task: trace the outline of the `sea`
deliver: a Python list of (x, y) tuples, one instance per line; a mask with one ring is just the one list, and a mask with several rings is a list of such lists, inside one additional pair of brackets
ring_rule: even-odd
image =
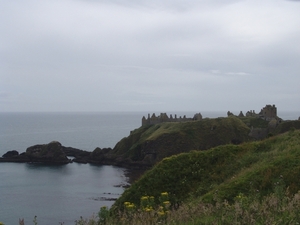
[[(35, 217), (39, 225), (53, 225), (58, 224), (71, 225), (81, 218), (90, 218), (96, 215), (102, 206), (110, 207), (114, 202), (110, 199), (117, 199), (124, 191), (124, 186), (128, 185), (129, 180), (126, 174), (126, 169), (113, 166), (72, 163), (65, 165), (46, 165), (23, 163), (0, 163), (0, 221), (7, 225), (19, 225), (19, 218), (24, 218), (25, 224), (32, 224)], [(112, 148), (123, 138), (129, 136), (131, 131), (141, 126), (141, 118), (149, 114), (144, 112), (93, 112), (37, 113), (11, 113), (1, 112), (0, 117), (0, 156), (11, 150), (16, 150), (21, 153), (26, 151), (28, 147), (38, 144), (46, 144), (52, 141), (59, 141), (63, 146), (76, 148), (89, 151), (93, 151), (96, 147), (105, 148)], [(279, 116), (286, 120), (295, 120), (300, 116), (300, 112), (283, 112)], [(225, 117), (227, 112), (201, 112), (203, 116), (212, 118), (221, 116)], [(178, 112), (172, 115), (192, 117), (196, 112)]]
[[(66, 225), (72, 224), (81, 217), (89, 218), (98, 213), (100, 207), (105, 206), (110, 207), (115, 201), (108, 201), (104, 199), (117, 199), (124, 191), (123, 185), (128, 185), (128, 178), (125, 173), (127, 169), (113, 166), (99, 166), (88, 164), (73, 163), (65, 165), (45, 165), (22, 163), (0, 163), (0, 221), (7, 225), (19, 224), (19, 218), (24, 218), (25, 224), (34, 224), (33, 220), (36, 215), (39, 225), (53, 225), (62, 223)], [(63, 146), (76, 148), (89, 151), (93, 151), (96, 147), (105, 148), (113, 148), (118, 141), (129, 135), (131, 131), (141, 126), (142, 113), (130, 113), (125, 113), (0, 113), (0, 156), (11, 150), (16, 150), (20, 153), (25, 152), (28, 147), (38, 144), (46, 144), (52, 141), (59, 141)]]

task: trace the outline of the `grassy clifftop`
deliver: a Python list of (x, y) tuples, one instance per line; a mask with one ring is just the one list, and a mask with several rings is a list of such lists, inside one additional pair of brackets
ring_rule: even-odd
[(280, 123), (273, 121), (270, 122), (256, 117), (241, 117), (231, 116), (225, 118), (205, 119), (197, 121), (179, 122), (167, 122), (154, 125), (143, 126), (131, 132), (129, 136), (124, 138), (118, 142), (112, 151), (109, 151), (105, 158), (109, 164), (114, 161), (118, 165), (124, 166), (128, 165), (145, 166), (151, 167), (166, 157), (193, 150), (206, 150), (220, 145), (231, 144), (238, 144), (246, 142), (265, 138), (265, 137), (279, 134), (287, 131), (293, 128), (300, 129), (300, 121), (280, 121)]
[(219, 146), (206, 151), (194, 151), (172, 156), (164, 159), (146, 173), (128, 189), (123, 194), (116, 202), (113, 208), (123, 208), (123, 203), (127, 201), (139, 205), (140, 197), (146, 195), (158, 197), (162, 192), (170, 192), (170, 199), (173, 204), (177, 202), (186, 202), (198, 200), (203, 202), (212, 202), (216, 199), (226, 199), (231, 202), (240, 193), (247, 195), (253, 192), (257, 192), (264, 196), (274, 191), (274, 184), (281, 184), (288, 188), (291, 193), (296, 193), (300, 188), (300, 146), (300, 130), (294, 130), (262, 141), (245, 143), (240, 145), (230, 145)]
[(196, 121), (177, 123), (164, 123), (148, 126), (143, 126), (133, 131), (130, 136), (124, 138), (118, 143), (110, 154), (114, 157), (118, 157), (131, 162), (142, 162), (149, 165), (152, 165), (160, 161), (164, 158), (173, 155), (192, 150), (205, 150), (220, 145), (233, 143), (236, 144), (251, 140), (248, 134), (249, 134), (250, 128), (241, 120), (235, 117), (227, 117), (229, 118), (205, 119), (200, 121)]

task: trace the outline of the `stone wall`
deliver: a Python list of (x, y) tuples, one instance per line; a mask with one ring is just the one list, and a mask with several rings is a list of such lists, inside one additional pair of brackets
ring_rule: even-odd
[(202, 117), (201, 113), (199, 113), (195, 114), (193, 118), (188, 118), (184, 115), (183, 117), (177, 117), (176, 113), (174, 117), (173, 117), (171, 113), (170, 117), (165, 113), (161, 113), (160, 115), (156, 116), (154, 112), (150, 118), (150, 114), (148, 114), (148, 117), (143, 116), (142, 121), (142, 126), (146, 125), (150, 125), (157, 124), (165, 122), (183, 122), (195, 120), (201, 120), (202, 118)]
[[(165, 122), (181, 122), (197, 120), (202, 120), (202, 116), (201, 113), (196, 113), (193, 118), (188, 118), (184, 115), (183, 117), (179, 117), (175, 114), (174, 118), (171, 113), (170, 117), (165, 113), (160, 113), (160, 115), (156, 116), (154, 112), (151, 117), (149, 113), (147, 117), (143, 116), (142, 121), (142, 126), (146, 125), (150, 125), (157, 124)], [(245, 117), (243, 116), (250, 117), (257, 117), (270, 121), (273, 119), (281, 120), (280, 119), (277, 115), (277, 108), (273, 105), (266, 105), (265, 107), (261, 109), (260, 113), (257, 113), (253, 110), (248, 111), (245, 116), (241, 110), (238, 116), (241, 117)], [(229, 116), (234, 116), (233, 112), (228, 111), (227, 114)]]
[[(276, 109), (275, 105), (266, 105), (265, 107), (261, 109), (260, 113), (256, 113), (255, 110), (251, 110), (246, 112), (245, 116), (248, 117), (258, 117), (264, 119), (268, 121), (271, 121), (273, 119), (279, 119), (277, 115), (277, 107)], [(228, 116), (233, 116), (234, 114), (229, 111), (227, 113)], [(240, 117), (242, 117), (244, 116), (242, 110), (238, 116)]]
[(277, 117), (277, 107), (276, 109), (275, 105), (266, 105), (262, 110), (261, 109), (260, 116), (269, 121), (272, 120), (272, 119)]

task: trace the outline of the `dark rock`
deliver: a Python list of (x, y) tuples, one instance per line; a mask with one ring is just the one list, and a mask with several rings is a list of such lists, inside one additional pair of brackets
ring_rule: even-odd
[(105, 149), (107, 148), (102, 149), (98, 147), (99, 148), (97, 148), (92, 152), (90, 156), (90, 160), (97, 162), (99, 162), (103, 161), (104, 157), (105, 159), (105, 154), (109, 152), (112, 149)]
[(30, 162), (47, 163), (68, 163), (70, 162), (63, 150), (63, 146), (58, 142), (56, 141), (50, 142), (52, 143), (41, 145), (35, 145), (28, 148), (27, 148), (25, 156), (26, 155), (30, 160)]
[(116, 201), (117, 199), (118, 198), (104, 197), (98, 197), (94, 198), (89, 198), (96, 201)]
[(4, 154), (2, 158), (0, 158), (0, 162), (28, 162), (30, 161), (28, 157), (23, 153), (19, 154), (18, 151), (14, 150), (10, 151), (8, 151), (8, 152)]
[(91, 153), (91, 152), (86, 151), (70, 147), (66, 147), (62, 146), (63, 152), (68, 156), (74, 157), (73, 162), (82, 163), (88, 163)]
[(62, 149), (67, 156), (71, 156), (77, 158), (75, 157), (80, 157), (89, 156), (91, 152), (86, 151), (71, 147), (66, 147), (62, 146)]
[(11, 158), (19, 155), (19, 152), (15, 150), (11, 150), (13, 151), (9, 151), (5, 153), (2, 157), (5, 158)]

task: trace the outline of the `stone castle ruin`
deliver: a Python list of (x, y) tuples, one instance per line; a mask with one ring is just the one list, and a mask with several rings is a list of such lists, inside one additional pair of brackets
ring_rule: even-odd
[[(142, 126), (146, 125), (150, 125), (157, 124), (165, 122), (182, 122), (191, 121), (202, 120), (202, 116), (201, 113), (196, 113), (193, 118), (188, 118), (184, 115), (183, 117), (179, 117), (175, 114), (174, 118), (171, 113), (170, 117), (165, 113), (160, 113), (160, 115), (156, 116), (154, 112), (151, 117), (149, 113), (147, 118), (143, 115), (142, 122)], [(274, 104), (272, 105), (267, 105), (263, 108), (261, 110), (258, 114), (253, 110), (247, 111), (245, 116), (241, 110), (238, 116), (239, 117), (257, 117), (263, 119), (267, 121), (275, 120), (280, 123), (281, 119), (277, 116), (277, 109)], [(226, 116), (235, 116), (232, 112), (228, 111)]]
[(196, 113), (193, 118), (188, 118), (184, 115), (183, 117), (177, 117), (176, 113), (174, 117), (173, 118), (172, 113), (169, 118), (168, 115), (166, 113), (162, 113), (158, 116), (154, 115), (156, 114), (154, 112), (150, 118), (150, 113), (146, 119), (144, 115), (142, 119), (142, 126), (146, 125), (150, 125), (157, 124), (165, 122), (183, 122), (197, 120), (201, 120), (202, 118), (202, 117), (201, 113)]
[[(275, 105), (267, 105), (258, 113), (257, 113), (253, 110), (251, 110), (246, 113), (246, 117), (255, 117), (260, 118), (269, 122), (267, 128), (255, 128), (251, 127), (251, 131), (250, 131), (249, 135), (257, 140), (261, 140), (265, 138), (272, 129), (276, 128), (277, 125), (282, 122), (282, 119), (277, 116), (277, 107), (276, 109)], [(242, 110), (238, 116), (239, 117), (244, 117)], [(227, 115), (229, 116), (233, 115), (232, 113), (228, 111)]]
[[(255, 110), (251, 110), (246, 113), (246, 117), (258, 117), (267, 121), (271, 121), (273, 119), (279, 120), (279, 117), (277, 115), (277, 107), (276, 109), (275, 105), (267, 105), (263, 108), (262, 108), (260, 112), (258, 113), (255, 112)], [(234, 116), (234, 114), (229, 111), (227, 113), (228, 116)], [(242, 111), (241, 111), (238, 117), (244, 117), (244, 115)]]

